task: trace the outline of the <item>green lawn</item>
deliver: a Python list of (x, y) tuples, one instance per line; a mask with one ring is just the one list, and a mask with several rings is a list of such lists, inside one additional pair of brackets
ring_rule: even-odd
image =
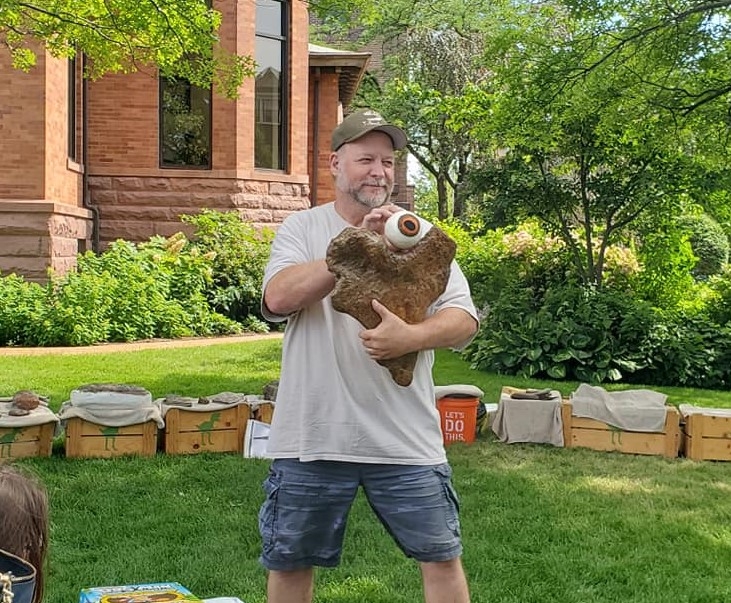
[[(696, 602), (731, 602), (731, 463), (694, 462), (534, 445), (504, 445), (487, 438), (471, 446), (455, 445), (448, 450), (461, 498), (465, 561), (474, 603)], [(177, 580), (202, 597), (236, 595), (248, 603), (263, 603), (265, 574), (257, 562), (259, 544), (256, 515), (263, 496), (260, 486), (268, 464), (230, 454), (102, 460), (65, 459), (59, 446), (51, 459), (24, 460), (49, 485), (52, 513), (50, 566), (47, 603), (75, 603), (81, 587), (156, 581)], [(266, 382), (277, 377), (280, 342), (266, 341), (195, 348), (69, 356), (0, 356), (0, 396), (25, 388), (49, 395), (56, 409), (74, 387), (89, 382), (126, 382), (145, 386), (156, 396), (172, 393), (199, 395), (228, 391), (259, 393)], [(349, 524), (341, 568), (319, 572), (316, 601), (320, 603), (414, 603), (422, 600), (417, 567), (401, 555), (359, 497)], [(523, 381), (473, 372), (457, 357), (445, 352), (438, 355), (437, 383), (473, 383), (485, 389), (485, 401), (496, 401), (501, 384), (557, 387), (567, 395), (577, 384)], [(731, 407), (731, 393), (666, 389), (672, 401)]]

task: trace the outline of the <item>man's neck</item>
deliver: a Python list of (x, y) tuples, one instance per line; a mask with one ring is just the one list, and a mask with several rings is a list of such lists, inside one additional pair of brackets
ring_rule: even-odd
[(364, 217), (369, 213), (370, 209), (348, 197), (336, 196), (334, 203), (335, 210), (345, 221), (354, 226), (361, 226)]

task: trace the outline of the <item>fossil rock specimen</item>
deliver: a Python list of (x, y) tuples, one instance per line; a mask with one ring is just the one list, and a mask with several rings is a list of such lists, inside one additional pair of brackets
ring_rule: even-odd
[(26, 411), (30, 411), (36, 409), (41, 403), (40, 397), (34, 392), (27, 390), (22, 390), (15, 393), (12, 398), (12, 407)]
[[(382, 236), (367, 230), (349, 227), (330, 242), (326, 257), (328, 268), (336, 276), (336, 284), (332, 294), (332, 302), (335, 309), (353, 316), (368, 330), (380, 324), (381, 317), (372, 309), (371, 300), (376, 299), (407, 323), (414, 324), (424, 320), (428, 308), (445, 289), (449, 278), (450, 268), (456, 249), (456, 244), (439, 228), (433, 226), (420, 242), (407, 251), (395, 251), (388, 248)], [(418, 353), (413, 352), (398, 358), (377, 361), (388, 370), (395, 382), (403, 386), (410, 385)]]

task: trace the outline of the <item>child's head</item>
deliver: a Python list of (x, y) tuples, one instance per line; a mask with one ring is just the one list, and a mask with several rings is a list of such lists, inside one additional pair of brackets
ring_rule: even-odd
[(0, 548), (29, 562), (36, 568), (37, 576), (34, 603), (40, 602), (43, 594), (43, 571), (48, 542), (48, 505), (46, 491), (41, 482), (28, 473), (10, 465), (0, 465)]

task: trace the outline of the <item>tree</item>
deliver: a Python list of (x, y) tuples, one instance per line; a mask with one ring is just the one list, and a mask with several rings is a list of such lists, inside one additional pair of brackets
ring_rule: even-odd
[(476, 62), (480, 55), (480, 37), (476, 34), (464, 38), (453, 29), (431, 29), (414, 27), (402, 32), (398, 42), (398, 50), (387, 62), (388, 80), (378, 93), (364, 96), (364, 103), (379, 109), (391, 120), (403, 126), (408, 136), (408, 149), (426, 171), (435, 179), (437, 194), (437, 213), (439, 218), (460, 217), (464, 214), (467, 194), (466, 181), (471, 162), (479, 149), (469, 134), (469, 128), (455, 126), (450, 119), (467, 87), (478, 81), (485, 71)]
[(225, 50), (218, 44), (217, 33), (221, 20), (220, 13), (210, 8), (207, 0), (2, 0), (0, 7), (0, 42), (10, 53), (15, 67), (27, 70), (35, 64), (39, 42), (55, 57), (71, 57), (82, 52), (88, 59), (86, 76), (97, 77), (107, 73), (135, 71), (150, 65), (158, 66), (162, 75), (183, 77), (196, 85), (206, 87), (214, 83), (220, 92), (229, 97), (235, 97), (243, 78), (253, 74), (253, 60), (249, 57), (242, 57)]
[[(636, 242), (638, 224), (664, 224), (690, 204), (702, 204), (713, 216), (729, 216), (727, 191), (731, 84), (731, 1), (683, 1), (672, 5), (663, 0), (558, 0), (545, 2), (500, 0), (426, 0), (416, 3), (404, 0), (375, 0), (369, 9), (361, 0), (321, 0), (344, 11), (347, 5), (363, 16), (365, 29), (385, 37), (400, 35), (402, 66), (398, 80), (384, 86), (378, 99), (387, 116), (400, 119), (415, 140), (435, 126), (444, 127), (458, 144), (471, 149), (467, 171), (473, 184), (472, 199), (482, 199), (481, 210), (505, 223), (536, 215), (546, 227), (562, 237), (572, 255), (579, 276), (585, 284), (602, 286), (605, 250), (613, 243)], [(433, 57), (442, 32), (450, 32), (450, 54), (456, 40), (480, 43), (467, 71), (472, 71), (457, 93), (444, 94), (443, 84), (453, 78), (452, 62), (433, 70), (434, 80), (419, 72)], [(413, 31), (430, 32), (416, 51), (408, 47), (406, 36)], [(439, 155), (449, 159), (442, 144)]]
[[(683, 120), (657, 103), (656, 89), (636, 73), (650, 73), (653, 62), (639, 53), (620, 64), (602, 60), (611, 50), (615, 41), (611, 35), (591, 37), (597, 23), (558, 4), (525, 4), (514, 7), (504, 21), (506, 25), (494, 24), (485, 61), (494, 68), (489, 84), (473, 91), (471, 104), (463, 104), (464, 114), (454, 120), (473, 124), (473, 135), (492, 145), (493, 155), (483, 155), (483, 166), (474, 182), (487, 196), (486, 210), (509, 219), (529, 215), (535, 216), (565, 241), (581, 281), (588, 285), (601, 286), (606, 251), (610, 244), (630, 241), (639, 218), (654, 214), (659, 216), (678, 215), (698, 174), (698, 162), (706, 162), (709, 156), (695, 153), (702, 140), (715, 125), (703, 120)], [(577, 65), (577, 53), (595, 66), (568, 85), (565, 76)], [(575, 42), (592, 39), (591, 49)]]
[[(698, 109), (716, 107), (728, 118), (727, 101), (731, 93), (731, 0), (686, 0), (672, 4), (662, 0), (567, 0), (566, 7), (586, 24), (584, 32), (573, 40), (575, 63), (563, 72), (569, 85), (581, 80), (585, 75), (607, 64), (626, 67), (637, 81), (642, 81), (653, 93), (653, 103), (679, 116), (687, 116)], [(597, 54), (595, 50), (597, 38), (604, 41), (602, 52)]]

